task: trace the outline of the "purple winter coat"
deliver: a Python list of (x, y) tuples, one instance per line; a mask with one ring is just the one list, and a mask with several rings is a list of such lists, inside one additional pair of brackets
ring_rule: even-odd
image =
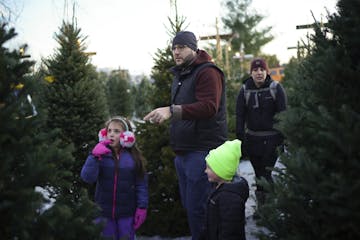
[(135, 213), (136, 208), (148, 208), (148, 189), (147, 176), (143, 179), (138, 179), (136, 175), (135, 162), (129, 151), (121, 150), (117, 173), (115, 170), (115, 162), (112, 154), (104, 154), (99, 161), (94, 155), (90, 154), (82, 168), (81, 173), (81, 178), (88, 183), (96, 183), (95, 202), (100, 206), (102, 216), (112, 219), (116, 219), (126, 217), (133, 217)]

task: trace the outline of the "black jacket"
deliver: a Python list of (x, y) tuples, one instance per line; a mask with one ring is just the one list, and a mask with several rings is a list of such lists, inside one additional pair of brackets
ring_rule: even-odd
[(250, 95), (247, 104), (244, 93), (244, 88), (241, 88), (239, 94), (237, 98), (236, 111), (236, 132), (237, 138), (243, 141), (245, 134), (247, 128), (253, 131), (274, 131), (275, 117), (274, 119), (275, 114), (285, 110), (287, 103), (287, 98), (284, 90), (280, 83), (276, 85), (276, 98), (274, 99), (271, 94), (270, 89), (270, 85), (273, 80), (268, 75), (263, 85), (259, 88), (257, 88), (252, 78), (251, 77), (244, 82), (246, 89), (250, 91)]
[(213, 190), (208, 199), (207, 203), (205, 228), (200, 239), (205, 240), (245, 240), (245, 204), (249, 196), (249, 188), (248, 183), (245, 178), (241, 177), (236, 181), (238, 182), (225, 183)]
[(276, 130), (274, 126), (276, 122), (275, 115), (280, 112), (286, 110), (287, 100), (285, 91), (280, 83), (276, 84), (276, 92), (271, 92), (271, 84), (273, 81), (268, 74), (264, 84), (258, 88), (251, 77), (244, 82), (245, 88), (248, 94), (245, 94), (244, 86), (242, 87), (237, 98), (236, 111), (236, 137), (242, 141), (242, 156), (245, 157), (274, 155), (277, 147), (283, 143), (283, 136), (280, 131)]

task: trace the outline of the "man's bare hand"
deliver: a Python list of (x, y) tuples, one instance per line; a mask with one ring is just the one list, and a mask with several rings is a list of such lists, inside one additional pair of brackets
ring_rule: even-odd
[(155, 109), (146, 115), (142, 120), (149, 121), (152, 123), (160, 124), (171, 117), (170, 107), (168, 106), (166, 107), (162, 107)]

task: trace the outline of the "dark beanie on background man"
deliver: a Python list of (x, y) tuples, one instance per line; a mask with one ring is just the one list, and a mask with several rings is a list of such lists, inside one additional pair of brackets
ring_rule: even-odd
[(250, 73), (254, 70), (252, 69), (258, 68), (260, 67), (264, 69), (268, 72), (269, 72), (267, 64), (265, 60), (260, 58), (258, 58), (254, 59), (251, 63)]
[(174, 38), (172, 43), (172, 47), (174, 47), (176, 45), (185, 45), (192, 49), (192, 50), (197, 51), (197, 41), (195, 36), (192, 32), (186, 31), (179, 31)]

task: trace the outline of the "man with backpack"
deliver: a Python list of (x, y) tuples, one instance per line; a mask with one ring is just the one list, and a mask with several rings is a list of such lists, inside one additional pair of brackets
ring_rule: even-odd
[(275, 115), (280, 112), (286, 110), (287, 100), (285, 91), (281, 84), (271, 79), (267, 64), (264, 59), (256, 58), (251, 63), (250, 70), (251, 76), (243, 82), (243, 86), (240, 90), (237, 100), (236, 109), (236, 137), (242, 141), (242, 153), (248, 157), (254, 169), (257, 182), (257, 188), (255, 192), (257, 199), (258, 206), (264, 203), (265, 199), (265, 192), (262, 186), (258, 185), (258, 180), (263, 177), (269, 182), (272, 182), (271, 172), (271, 168), (273, 168), (278, 157), (277, 148), (283, 144), (283, 134), (273, 127), (276, 122)]

